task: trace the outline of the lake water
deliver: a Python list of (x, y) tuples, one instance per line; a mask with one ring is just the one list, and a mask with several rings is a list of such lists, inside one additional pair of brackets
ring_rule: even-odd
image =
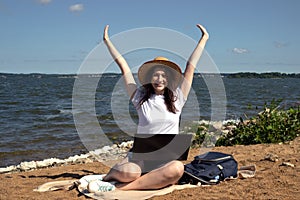
[[(71, 109), (74, 104), (74, 82), (80, 78), (73, 75), (17, 74), (0, 74), (0, 167), (17, 164), (23, 161), (40, 160), (52, 157), (63, 158), (78, 154), (85, 153), (89, 150), (82, 141), (82, 134), (78, 133), (74, 120), (78, 116), (93, 116), (97, 121), (88, 121), (82, 126), (94, 127), (101, 127), (103, 132), (112, 142), (117, 143), (132, 138), (125, 131), (134, 132), (135, 126), (128, 124), (127, 120), (136, 125), (137, 116), (125, 93), (120, 81), (120, 75), (108, 74), (100, 77), (94, 76), (88, 76), (84, 78), (87, 89), (82, 88), (82, 94), (90, 89), (90, 83), (97, 83), (94, 94), (86, 94), (93, 99), (94, 109), (83, 104), (79, 109)], [(250, 79), (244, 78), (208, 77), (196, 76), (193, 84), (193, 88), (182, 114), (182, 126), (188, 126), (189, 122), (203, 120), (226, 120), (250, 117), (262, 110), (265, 102), (270, 103), (272, 99), (282, 99), (281, 106), (289, 106), (300, 102), (300, 79)], [(96, 141), (93, 147), (100, 148), (102, 144), (97, 145), (97, 134), (88, 130), (86, 136), (89, 141)], [(127, 105), (129, 111), (121, 110)], [(128, 125), (123, 131), (123, 123)], [(115, 124), (116, 118), (120, 123)], [(112, 96), (115, 101), (111, 102)]]

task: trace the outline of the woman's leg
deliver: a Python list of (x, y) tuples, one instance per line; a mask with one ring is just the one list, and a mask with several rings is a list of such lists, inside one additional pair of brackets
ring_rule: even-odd
[(180, 179), (183, 174), (184, 170), (184, 166), (182, 162), (178, 161), (172, 161), (168, 163), (157, 169), (153, 170), (148, 173), (144, 175), (139, 177), (133, 181), (132, 182), (116, 185), (116, 187), (122, 190), (134, 190), (153, 189), (157, 189), (162, 188), (169, 185), (175, 184)]
[(135, 180), (140, 177), (142, 172), (141, 170), (141, 166), (138, 164), (131, 162), (128, 161), (128, 157), (125, 158), (125, 159), (111, 168), (109, 172), (103, 179), (104, 181), (108, 181), (115, 180), (120, 182), (127, 183)]

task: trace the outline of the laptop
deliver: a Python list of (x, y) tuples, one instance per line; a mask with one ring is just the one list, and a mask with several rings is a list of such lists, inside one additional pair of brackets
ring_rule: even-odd
[(161, 161), (182, 160), (187, 160), (188, 155), (190, 147), (192, 140), (192, 134), (136, 134), (134, 137), (134, 141), (132, 149), (131, 148), (132, 154), (132, 159), (135, 160)]

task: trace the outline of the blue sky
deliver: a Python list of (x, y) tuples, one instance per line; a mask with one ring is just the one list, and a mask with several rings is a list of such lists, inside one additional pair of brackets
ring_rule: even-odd
[(110, 24), (110, 36), (135, 28), (150, 27), (160, 27), (175, 30), (188, 36), (195, 40), (199, 39), (200, 33), (196, 26), (197, 22), (203, 24), (210, 34), (210, 39), (205, 48), (217, 66), (220, 72), (268, 72), (273, 71), (291, 73), (300, 73), (300, 41), (299, 37), (300, 33), (299, 21), (300, 17), (300, 1), (296, 0), (212, 0), (208, 1), (198, 0), (184, 0), (179, 1), (169, 0), (75, 0), (0, 0), (0, 21), (1, 25), (0, 40), (0, 72), (19, 73), (76, 73), (84, 59), (89, 53), (101, 41), (103, 29), (106, 24)]

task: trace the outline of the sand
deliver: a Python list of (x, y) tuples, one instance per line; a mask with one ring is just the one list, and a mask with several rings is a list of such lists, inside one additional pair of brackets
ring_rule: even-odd
[[(195, 189), (187, 189), (176, 191), (166, 195), (151, 198), (157, 200), (168, 199), (186, 199), (260, 199), (300, 199), (300, 136), (293, 141), (283, 144), (262, 144), (245, 146), (241, 145), (230, 147), (216, 147), (212, 150), (232, 154), (238, 162), (240, 166), (255, 164), (257, 169), (256, 175), (252, 178), (231, 180), (223, 182), (217, 185), (206, 187), (199, 187)], [(31, 171), (6, 174), (0, 174), (0, 200), (12, 199), (16, 200), (21, 199), (39, 199), (43, 200), (50, 199), (61, 200), (76, 199), (88, 199), (82, 195), (75, 189), (69, 191), (63, 190), (40, 193), (32, 190), (40, 185), (47, 182), (61, 180), (78, 179), (85, 175), (94, 174), (100, 174), (107, 173), (110, 168), (98, 162), (80, 164), (48, 168)], [(188, 161), (192, 160), (194, 156), (200, 153), (200, 149), (191, 149)]]

